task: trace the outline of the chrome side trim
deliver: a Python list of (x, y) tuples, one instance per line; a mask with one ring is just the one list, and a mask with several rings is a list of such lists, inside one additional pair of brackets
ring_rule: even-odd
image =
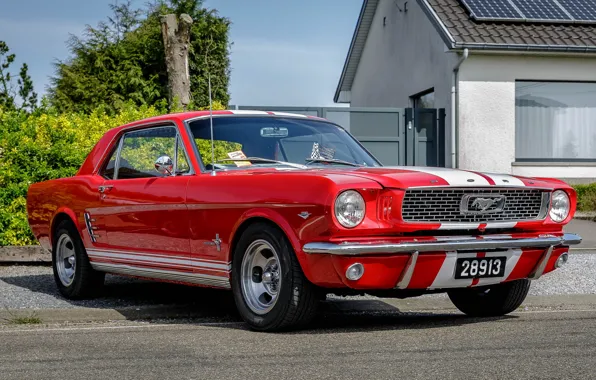
[(346, 243), (313, 242), (303, 245), (303, 251), (308, 254), (325, 254), (351, 256), (379, 254), (410, 253), (417, 252), (471, 250), (501, 249), (510, 248), (543, 248), (574, 245), (581, 243), (582, 239), (579, 235), (566, 233), (562, 236), (544, 235), (534, 238), (515, 238), (506, 235), (484, 236), (440, 237), (432, 241), (412, 241), (400, 243)]
[(402, 289), (406, 289), (408, 286), (412, 277), (416, 264), (419, 253), (418, 251), (415, 251), (410, 257), (401, 277), (396, 286), (396, 288)]
[(150, 278), (170, 280), (202, 285), (218, 287), (227, 289), (231, 289), (229, 278), (226, 276), (216, 276), (197, 273), (181, 272), (146, 268), (134, 267), (129, 265), (115, 264), (99, 262), (91, 262), (91, 266), (96, 270), (111, 273), (138, 276)]
[(113, 251), (90, 248), (87, 251), (88, 256), (92, 259), (98, 258), (124, 260), (130, 260), (142, 263), (161, 264), (172, 264), (184, 266), (189, 268), (218, 270), (228, 272), (231, 270), (231, 264), (219, 261), (208, 260), (204, 260), (176, 255), (167, 256), (155, 254), (150, 254), (142, 252)]
[(552, 254), (554, 247), (555, 246), (550, 246), (545, 252), (542, 257), (535, 270), (528, 278), (532, 280), (534, 280), (540, 278), (544, 272), (546, 266)]

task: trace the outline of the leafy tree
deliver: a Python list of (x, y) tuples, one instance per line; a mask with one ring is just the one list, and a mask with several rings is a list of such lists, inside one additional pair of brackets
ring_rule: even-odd
[[(37, 106), (37, 95), (34, 90), (33, 83), (28, 73), (28, 65), (25, 63), (22, 65), (17, 83), (18, 84), (17, 95), (15, 92), (13, 81), (13, 77), (9, 70), (16, 58), (15, 54), (9, 54), (10, 50), (8, 46), (4, 41), (0, 41), (0, 106), (5, 109), (34, 110)], [(15, 96), (18, 95), (21, 99), (21, 105), (17, 107)]]
[(13, 90), (11, 86), (11, 75), (8, 71), (10, 65), (14, 62), (15, 58), (15, 54), (9, 54), (9, 49), (7, 45), (4, 41), (0, 41), (0, 106), (7, 108), (14, 108), (14, 96), (12, 96)]
[(18, 82), (19, 88), (18, 93), (22, 100), (21, 108), (27, 108), (31, 110), (35, 109), (37, 105), (37, 94), (34, 90), (33, 82), (31, 78), (28, 73), (28, 66), (25, 62), (20, 70)]
[(155, 0), (144, 9), (133, 9), (130, 1), (119, 5), (111, 5), (113, 15), (95, 27), (88, 26), (82, 37), (72, 36), (68, 42), (71, 52), (71, 59), (56, 62), (56, 74), (51, 80), (50, 101), (60, 111), (81, 111), (89, 113), (99, 106), (111, 113), (117, 112), (129, 100), (138, 105), (151, 105), (168, 98), (167, 78), (160, 18), (163, 14), (173, 13), (177, 14), (188, 13), (193, 19), (189, 57), (189, 69), (191, 81), (191, 94), (194, 109), (208, 105), (207, 73), (211, 74), (214, 98), (227, 106), (229, 99), (228, 88), (230, 71), (228, 34), (230, 21), (218, 15), (216, 11), (203, 8), (201, 0)]

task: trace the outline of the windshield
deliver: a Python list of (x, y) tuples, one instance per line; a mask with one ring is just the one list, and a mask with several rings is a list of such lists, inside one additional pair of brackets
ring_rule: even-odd
[[(353, 137), (343, 129), (328, 122), (310, 119), (275, 117), (236, 116), (232, 117), (219, 117), (215, 116), (213, 122), (215, 169), (236, 169), (257, 166), (292, 167), (301, 167), (294, 164), (304, 165), (306, 167), (327, 165), (340, 166), (382, 166)], [(212, 160), (209, 117), (189, 122), (191, 133), (206, 170), (212, 170)], [(284, 163), (293, 163), (291, 166)]]

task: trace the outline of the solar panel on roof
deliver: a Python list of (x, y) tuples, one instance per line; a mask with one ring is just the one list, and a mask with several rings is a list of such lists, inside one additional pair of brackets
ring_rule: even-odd
[(588, 21), (592, 21), (596, 20), (596, 1), (592, 0), (558, 0), (560, 4), (564, 7), (573, 18), (577, 20)]
[(472, 14), (479, 19), (519, 19), (520, 15), (512, 4), (507, 0), (462, 0)]
[(524, 18), (531, 20), (571, 20), (571, 19), (554, 0), (510, 0), (517, 7)]
[(588, 23), (596, 23), (596, 0), (460, 0), (471, 14), (471, 18), (481, 21), (505, 21), (534, 22)]

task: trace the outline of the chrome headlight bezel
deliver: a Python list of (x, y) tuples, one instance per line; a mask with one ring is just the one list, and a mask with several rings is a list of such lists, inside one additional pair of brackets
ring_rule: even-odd
[[(351, 189), (343, 191), (337, 195), (334, 204), (334, 214), (336, 219), (340, 225), (346, 228), (354, 228), (361, 224), (365, 217), (366, 213), (366, 203), (362, 195), (356, 190)], [(347, 205), (351, 204), (355, 214), (355, 217), (351, 219), (347, 218), (343, 213), (343, 208), (349, 206)]]
[(563, 190), (556, 190), (551, 194), (551, 198), (549, 210), (549, 216), (551, 220), (557, 223), (561, 223), (565, 221), (568, 217), (570, 213), (571, 209), (571, 201), (569, 195)]

